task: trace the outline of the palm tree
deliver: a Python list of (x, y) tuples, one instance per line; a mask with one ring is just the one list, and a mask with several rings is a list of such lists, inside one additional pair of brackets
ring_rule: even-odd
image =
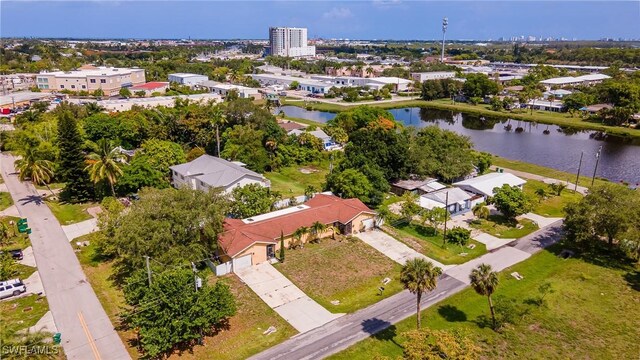
[(117, 181), (117, 178), (123, 174), (120, 164), (125, 158), (123, 154), (121, 154), (117, 148), (112, 147), (111, 142), (105, 139), (101, 139), (97, 141), (98, 148), (98, 152), (91, 153), (87, 157), (85, 170), (89, 171), (90, 179), (95, 183), (105, 180), (109, 183), (113, 196), (116, 197), (114, 185)]
[(420, 312), (421, 309), (420, 304), (422, 296), (425, 292), (434, 290), (436, 287), (438, 278), (442, 273), (442, 269), (433, 265), (431, 262), (421, 258), (415, 258), (408, 260), (402, 268), (400, 280), (404, 286), (405, 289), (416, 295), (417, 319), (417, 328), (419, 329), (421, 325)]
[(36, 150), (30, 147), (24, 150), (23, 157), (15, 161), (16, 168), (19, 172), (19, 181), (31, 180), (34, 185), (45, 185), (49, 191), (53, 194), (48, 184), (53, 177), (54, 173), (53, 169), (54, 165), (52, 161), (37, 158)]
[(480, 264), (478, 267), (472, 270), (469, 276), (472, 288), (480, 295), (487, 296), (492, 318), (493, 328), (496, 329), (496, 321), (494, 308), (491, 297), (498, 285), (498, 280), (497, 273), (493, 271), (491, 265), (485, 264)]
[(303, 243), (302, 241), (303, 237), (309, 232), (309, 229), (307, 227), (303, 226), (294, 231), (293, 236), (293, 238), (297, 240), (296, 243), (296, 245), (300, 245), (301, 248)]
[(221, 106), (214, 106), (211, 112), (211, 124), (215, 127), (216, 135), (216, 143), (217, 151), (216, 155), (220, 158), (220, 143), (219, 128), (221, 125), (223, 126), (227, 123), (226, 116)]
[(85, 108), (87, 112), (88, 115), (90, 115), (104, 111), (106, 109), (94, 102), (89, 102), (85, 104)]
[(473, 214), (477, 217), (482, 219), (486, 219), (488, 218), (490, 214), (490, 210), (489, 209), (485, 204), (486, 203), (481, 203), (475, 205), (472, 210)]
[(0, 222), (0, 245), (7, 245), (9, 244), (11, 239), (15, 236), (15, 231), (13, 227), (4, 222)]
[(339, 228), (333, 225), (329, 225), (328, 227), (327, 225), (327, 230), (330, 230), (332, 233), (331, 237), (334, 241), (335, 240), (335, 236), (336, 234), (340, 234), (340, 232)]
[(371, 77), (372, 73), (373, 75), (374, 70), (373, 68), (369, 66), (369, 67), (366, 68), (366, 72), (369, 77)]
[(316, 242), (320, 240), (320, 236), (323, 232), (327, 230), (327, 225), (321, 222), (317, 221), (316, 221), (311, 225), (310, 229), (313, 234)]
[(377, 212), (375, 219), (375, 223), (376, 227), (380, 227), (391, 215), (391, 211), (386, 207), (381, 207)]
[(546, 196), (546, 190), (543, 188), (539, 188), (535, 190), (535, 194), (537, 195), (539, 199), (539, 204)]

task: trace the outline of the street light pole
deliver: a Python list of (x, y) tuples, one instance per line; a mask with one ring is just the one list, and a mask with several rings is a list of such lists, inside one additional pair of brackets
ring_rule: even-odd
[(592, 179), (591, 186), (595, 185), (594, 184), (596, 174), (599, 161), (602, 149), (602, 146), (600, 146), (598, 151), (596, 154), (596, 162)]
[(445, 42), (445, 36), (448, 25), (448, 18), (444, 17), (442, 23), (442, 28), (443, 36), (442, 43), (441, 62), (444, 62), (444, 58)]
[(577, 190), (579, 179), (581, 168), (582, 161), (583, 157), (583, 152), (581, 152), (581, 153), (578, 170), (576, 178), (574, 191), (578, 191)]

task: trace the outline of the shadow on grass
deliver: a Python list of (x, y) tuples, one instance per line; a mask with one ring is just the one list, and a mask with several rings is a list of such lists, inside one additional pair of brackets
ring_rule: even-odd
[(640, 271), (638, 270), (634, 270), (636, 271), (631, 271), (627, 273), (623, 276), (626, 281), (631, 288), (637, 291), (640, 291)]
[(369, 334), (374, 338), (378, 340), (390, 342), (397, 346), (397, 347), (402, 348), (400, 344), (396, 342), (395, 338), (397, 334), (396, 331), (396, 326), (386, 321), (375, 318), (367, 319), (362, 322), (362, 329)]
[(581, 243), (576, 243), (565, 240), (546, 248), (546, 250), (560, 257), (564, 249), (574, 252), (571, 257), (579, 259), (591, 264), (607, 268), (631, 271), (634, 271), (634, 261), (627, 256), (617, 245), (610, 246), (604, 241), (585, 241)]
[(465, 313), (456, 307), (451, 305), (443, 305), (438, 307), (437, 311), (446, 321), (451, 322), (467, 322), (467, 317)]

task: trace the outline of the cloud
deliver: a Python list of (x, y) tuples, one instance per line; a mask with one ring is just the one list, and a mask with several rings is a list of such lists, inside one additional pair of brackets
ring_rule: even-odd
[(349, 8), (341, 7), (339, 8), (335, 7), (330, 10), (331, 11), (326, 12), (323, 14), (323, 18), (328, 19), (343, 19), (352, 17), (353, 15), (350, 9)]

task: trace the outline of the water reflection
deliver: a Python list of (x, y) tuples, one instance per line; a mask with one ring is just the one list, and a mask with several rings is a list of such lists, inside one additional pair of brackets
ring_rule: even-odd
[[(592, 174), (595, 163), (595, 153), (602, 144), (603, 148), (597, 176), (616, 181), (624, 180), (631, 183), (640, 183), (640, 145), (639, 140), (607, 135), (600, 132), (521, 121), (510, 119), (494, 118), (443, 110), (437, 110), (416, 107), (389, 110), (396, 120), (408, 126), (422, 127), (434, 125), (468, 136), (479, 151), (486, 151), (507, 158), (524, 161), (572, 173), (576, 173), (581, 151), (585, 154), (582, 169), (582, 173), (588, 176)], [(323, 123), (334, 118), (336, 114), (318, 111), (311, 111), (291, 106), (284, 106), (276, 111), (282, 110), (289, 116), (303, 118)]]

